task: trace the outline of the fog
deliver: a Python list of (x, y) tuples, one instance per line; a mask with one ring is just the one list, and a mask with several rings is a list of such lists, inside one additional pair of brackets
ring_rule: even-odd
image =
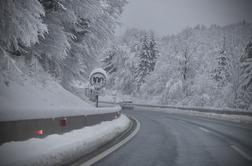
[(202, 24), (208, 26), (212, 24), (222, 25), (226, 25), (239, 22), (243, 20), (250, 22), (252, 22), (252, 0), (128, 0), (128, 5), (125, 6), (124, 11), (118, 22), (121, 22), (121, 26), (117, 28), (116, 33), (120, 34), (124, 32), (126, 28), (130, 28), (134, 27), (136, 28), (150, 30), (148, 29), (154, 30), (157, 34), (161, 35), (170, 34), (175, 34), (179, 32), (183, 29), (188, 26), (192, 27), (198, 24)]

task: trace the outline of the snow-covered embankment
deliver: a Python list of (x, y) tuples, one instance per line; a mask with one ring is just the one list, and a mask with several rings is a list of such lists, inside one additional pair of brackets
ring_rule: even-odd
[[(96, 108), (87, 102), (82, 100), (63, 88), (59, 83), (42, 70), (34, 73), (26, 71), (26, 67), (21, 63), (17, 64), (13, 64), (15, 68), (7, 70), (1, 70), (0, 77), (0, 121), (11, 121), (33, 119), (42, 119), (60, 117), (84, 115), (102, 114), (107, 113), (120, 111), (120, 107), (100, 108)], [(126, 129), (127, 129), (130, 123), (129, 119), (126, 116), (122, 115), (118, 118), (111, 121), (102, 122), (99, 124), (72, 131), (61, 135), (57, 134), (50, 135), (42, 139), (38, 138), (34, 138), (24, 141), (11, 142), (0, 145), (0, 165), (52, 165), (64, 163), (82, 156), (115, 137)]]
[(130, 121), (126, 116), (122, 115), (119, 118), (112, 121), (103, 122), (97, 125), (84, 128), (60, 135), (51, 135), (43, 139), (33, 138), (26, 141), (20, 142), (12, 142), (4, 144), (0, 147), (0, 161), (1, 165), (53, 165), (61, 163), (66, 163), (77, 158), (86, 154), (112, 139), (125, 130), (129, 127)]

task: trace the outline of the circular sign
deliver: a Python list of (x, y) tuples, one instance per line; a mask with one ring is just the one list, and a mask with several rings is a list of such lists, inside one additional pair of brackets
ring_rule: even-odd
[(106, 84), (106, 73), (103, 69), (99, 68), (94, 70), (93, 70), (90, 75), (89, 80), (91, 85), (95, 87), (93, 88), (99, 89), (103, 88)]

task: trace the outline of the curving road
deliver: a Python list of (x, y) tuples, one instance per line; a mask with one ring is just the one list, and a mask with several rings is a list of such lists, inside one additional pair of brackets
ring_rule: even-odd
[(130, 116), (137, 118), (141, 124), (141, 128), (138, 134), (129, 142), (118, 150), (94, 165), (97, 166), (252, 166), (252, 125), (243, 125), (217, 120), (181, 115), (175, 115), (159, 112), (143, 111), (139, 109), (137, 110), (125, 110), (124, 113)]

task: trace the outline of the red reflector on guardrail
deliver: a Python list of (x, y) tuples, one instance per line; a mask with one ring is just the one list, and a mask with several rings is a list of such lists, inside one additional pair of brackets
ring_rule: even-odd
[(117, 113), (113, 113), (115, 114), (114, 119), (117, 119), (120, 115), (120, 113), (119, 112), (115, 112)]
[(65, 119), (61, 119), (60, 122), (60, 126), (64, 127), (65, 126), (67, 125), (67, 118), (63, 118)]
[(37, 130), (36, 133), (38, 135), (43, 135), (44, 133), (44, 131), (42, 130)]

